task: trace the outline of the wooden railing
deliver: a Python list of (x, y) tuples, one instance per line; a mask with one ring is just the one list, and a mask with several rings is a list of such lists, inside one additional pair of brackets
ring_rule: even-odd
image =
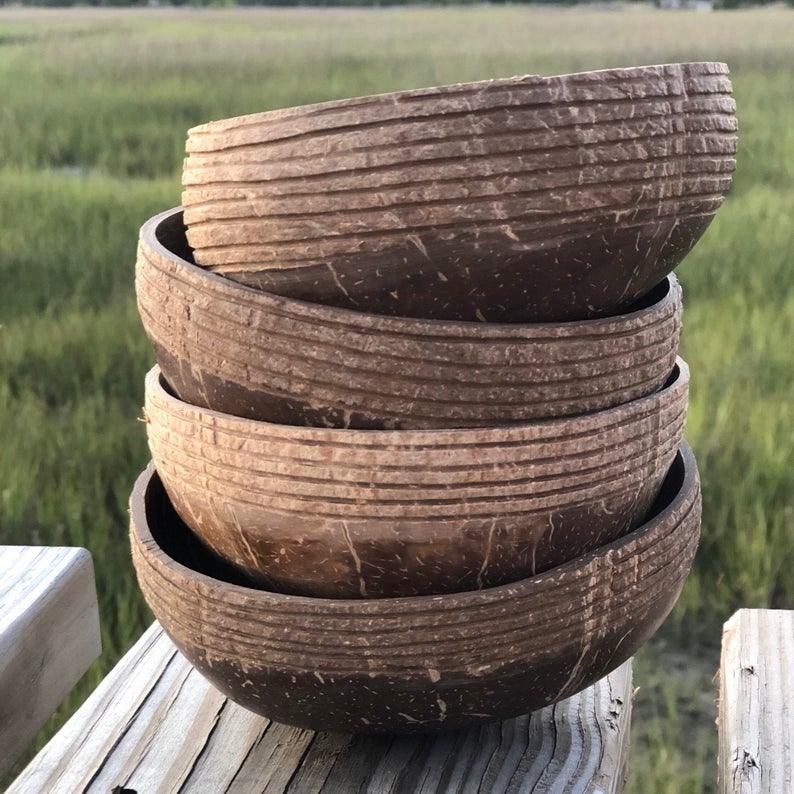
[(98, 607), (91, 556), (85, 549), (0, 546), (0, 776), (8, 770), (17, 754), (32, 740), (38, 730), (101, 652)]
[[(631, 714), (632, 676), (631, 661), (580, 694), (528, 716), (465, 731), (402, 738), (324, 734), (273, 723), (230, 702), (194, 671), (155, 622), (11, 786), (9, 794), (93, 792), (276, 792), (344, 794), (349, 791), (454, 792), (619, 792), (626, 773)], [(91, 558), (85, 550), (0, 547), (0, 771), (8, 766), (100, 652), (98, 614)], [(725, 624), (720, 682), (720, 790), (725, 794), (794, 794), (794, 612), (742, 609)]]

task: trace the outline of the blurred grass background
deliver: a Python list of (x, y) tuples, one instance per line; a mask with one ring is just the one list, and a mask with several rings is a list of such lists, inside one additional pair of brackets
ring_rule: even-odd
[(148, 456), (140, 416), (144, 373), (153, 361), (134, 309), (133, 270), (137, 229), (149, 215), (179, 203), (179, 176), (186, 127), (209, 119), (335, 97), (532, 72), (544, 73), (681, 60), (726, 60), (731, 67), (740, 120), (740, 155), (734, 190), (700, 244), (679, 269), (686, 301), (683, 348), (693, 375), (687, 434), (699, 459), (704, 491), (703, 539), (695, 570), (674, 615), (637, 661), (630, 786), (631, 792), (713, 792), (716, 766), (715, 686), (721, 624), (738, 606), (794, 607), (794, 335), (794, 12), (774, 8), (705, 14), (633, 8), (618, 11), (501, 6), (433, 9), (71, 10), (0, 9), (0, 412), (0, 542), (82, 545), (93, 552), (101, 601), (104, 654), (39, 737), (39, 745), (85, 697), (151, 619), (133, 581), (126, 540), (128, 491)]

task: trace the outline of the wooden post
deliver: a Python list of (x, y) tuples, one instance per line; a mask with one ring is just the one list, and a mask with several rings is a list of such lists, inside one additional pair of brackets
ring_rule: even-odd
[(719, 743), (719, 790), (725, 794), (788, 794), (794, 791), (794, 611), (752, 610), (745, 609), (738, 612), (724, 625), (720, 674)]
[(0, 546), (0, 776), (10, 767), (16, 754), (26, 746), (101, 651), (98, 608), (91, 555), (84, 549)]

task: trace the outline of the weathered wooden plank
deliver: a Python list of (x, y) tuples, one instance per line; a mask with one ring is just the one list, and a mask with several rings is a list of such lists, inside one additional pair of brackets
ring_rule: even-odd
[(18, 546), (0, 546), (0, 775), (9, 768), (16, 754), (26, 746), (101, 652), (98, 607), (92, 560), (86, 549)]
[(438, 792), (617, 792), (622, 786), (631, 704), (631, 662), (580, 694), (540, 712), (498, 724), (428, 736), (384, 737), (319, 734), (270, 722), (227, 701), (193, 670), (155, 623), (67, 724), (13, 784), (9, 792), (67, 794), (78, 790), (105, 794), (116, 788), (158, 794), (219, 791), (303, 794), (339, 794), (350, 791), (400, 794)]
[(181, 665), (169, 666), (176, 655), (175, 647), (163, 641), (159, 627), (154, 625), (141, 638), (66, 724), (40, 752), (10, 789), (22, 792), (72, 792), (84, 790), (96, 776), (105, 763), (115, 763), (114, 749), (121, 747), (121, 741), (129, 731), (139, 734), (145, 729), (151, 704), (158, 702), (168, 684), (166, 673), (177, 674), (185, 671)]
[(219, 718), (214, 739), (203, 748), (182, 789), (183, 794), (204, 794), (204, 792), (226, 792), (237, 772), (243, 764), (250, 750), (258, 744), (270, 722), (226, 699)]
[(724, 625), (720, 673), (719, 744), (719, 772), (720, 790), (726, 794), (780, 794), (794, 791), (794, 611), (745, 609), (738, 612)]

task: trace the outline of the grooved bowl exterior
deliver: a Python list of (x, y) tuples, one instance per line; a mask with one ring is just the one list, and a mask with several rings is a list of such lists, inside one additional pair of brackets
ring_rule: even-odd
[(649, 291), (681, 261), (705, 230), (729, 188), (735, 164), (737, 123), (726, 64), (689, 63), (610, 70), (543, 78), (532, 76), (434, 88), (285, 109), (201, 125), (189, 131), (183, 177), (186, 233), (197, 263), (240, 282), (278, 294), (332, 305), (406, 317), (522, 322), (580, 319), (614, 313)]
[(247, 708), (275, 720), (311, 729), (363, 732), (419, 732), (455, 728), (510, 718), (575, 694), (620, 665), (651, 636), (674, 606), (692, 562), (699, 536), (700, 496), (694, 458), (684, 443), (667, 479), (660, 497), (644, 525), (620, 539), (543, 574), (510, 585), (463, 594), (376, 600), (331, 600), (282, 595), (241, 586), (233, 571), (212, 558), (177, 517), (152, 465), (138, 479), (131, 500), (131, 539), (133, 560), (144, 597), (171, 638), (193, 665), (227, 696)]
[(490, 587), (535, 575), (621, 536), (638, 524), (655, 498), (681, 439), (686, 411), (689, 378), (687, 365), (680, 358), (668, 383), (653, 395), (594, 414), (499, 428), (410, 431), (365, 431), (294, 427), (242, 419), (202, 409), (176, 399), (164, 386), (157, 367), (146, 378), (146, 415), (149, 444), (158, 472), (178, 513), (206, 545), (249, 577), (250, 581), (281, 592), (337, 598), (371, 598), (456, 592)]
[(430, 321), (389, 317), (337, 309), (271, 295), (209, 273), (191, 262), (178, 208), (152, 218), (141, 230), (136, 271), (136, 290), (140, 315), (165, 377), (178, 396), (191, 404), (246, 418), (296, 425), (407, 429), (496, 425), (587, 413), (619, 405), (654, 392), (664, 383), (675, 363), (681, 327), (681, 290), (673, 275), (657, 286), (639, 309), (614, 317), (588, 321), (525, 325)]

